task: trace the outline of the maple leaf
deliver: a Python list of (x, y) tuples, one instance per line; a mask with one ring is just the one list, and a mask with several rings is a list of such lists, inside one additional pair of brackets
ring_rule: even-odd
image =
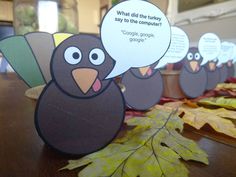
[(182, 102), (171, 102), (173, 103), (168, 103), (163, 106), (159, 105), (156, 106), (157, 109), (168, 110), (176, 109), (177, 106), (179, 110), (179, 115), (183, 113), (184, 111), (184, 114), (182, 118), (184, 122), (197, 129), (203, 128), (202, 127), (206, 124), (208, 124), (216, 131), (232, 137), (236, 138), (236, 127), (234, 123), (235, 119), (236, 121), (236, 116), (235, 111), (233, 111), (227, 110), (223, 108), (215, 109), (208, 109), (203, 107), (193, 108), (189, 107)]
[(78, 160), (70, 160), (67, 166), (61, 169), (67, 169), (71, 170), (82, 166), (87, 165), (78, 175), (80, 177), (154, 177), (188, 177), (188, 171), (179, 158), (186, 160), (194, 160), (208, 164), (208, 161), (206, 153), (200, 149), (194, 141), (185, 138), (178, 133), (177, 129), (182, 132), (183, 128), (183, 122), (176, 114), (176, 112), (153, 110), (145, 115), (147, 117), (138, 118), (138, 117), (126, 120), (127, 125), (134, 127), (133, 129), (127, 131), (123, 137), (115, 140), (115, 141), (100, 151), (88, 155)]

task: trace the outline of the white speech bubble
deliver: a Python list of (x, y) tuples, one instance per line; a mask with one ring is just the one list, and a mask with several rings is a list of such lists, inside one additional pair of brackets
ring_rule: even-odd
[(131, 0), (122, 2), (111, 8), (105, 16), (102, 22), (101, 27), (101, 38), (103, 45), (108, 54), (117, 62), (113, 70), (106, 78), (111, 78), (119, 75), (125, 72), (132, 67), (142, 67), (150, 65), (154, 63), (160, 59), (165, 53), (169, 47), (171, 34), (170, 29), (169, 23), (167, 19), (160, 9), (154, 5), (148, 2), (140, 0)]
[(189, 39), (186, 33), (181, 29), (177, 27), (173, 26), (171, 28), (171, 41), (170, 46), (166, 53), (165, 54), (161, 59), (156, 67), (155, 67), (156, 69), (164, 67), (166, 64), (171, 63), (176, 63), (182, 60), (186, 55), (189, 49)]
[(218, 62), (217, 66), (219, 66), (224, 63), (225, 63), (229, 60), (232, 59), (233, 53), (233, 47), (232, 43), (224, 41), (224, 42), (221, 43), (221, 49), (220, 53), (218, 57)]
[(219, 38), (216, 34), (212, 33), (207, 33), (202, 36), (201, 37), (198, 44), (198, 48), (200, 53), (203, 58), (201, 65), (205, 65), (208, 61), (215, 59), (219, 55), (221, 48), (221, 42)]

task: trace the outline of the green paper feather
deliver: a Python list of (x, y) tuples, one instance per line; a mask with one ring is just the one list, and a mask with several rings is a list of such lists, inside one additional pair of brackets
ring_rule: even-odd
[(12, 36), (14, 37), (9, 37), (5, 39), (0, 41), (0, 50), (3, 54), (6, 59), (13, 68), (17, 73), (26, 83), (29, 87), (33, 87), (45, 84), (45, 81), (40, 70), (33, 53), (26, 40), (23, 36)]

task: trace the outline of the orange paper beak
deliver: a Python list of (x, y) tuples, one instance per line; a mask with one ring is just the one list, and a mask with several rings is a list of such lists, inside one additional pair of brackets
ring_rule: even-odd
[(195, 72), (196, 71), (198, 71), (199, 67), (198, 62), (196, 61), (191, 61), (190, 64), (191, 69)]
[(74, 69), (72, 72), (73, 77), (76, 83), (83, 93), (86, 94), (92, 86), (96, 79), (98, 75), (98, 73), (95, 69), (87, 68), (76, 68), (78, 69)]
[(150, 67), (150, 66), (146, 67), (139, 68), (139, 70), (143, 77), (144, 76), (147, 74), (147, 73)]
[(213, 71), (216, 69), (216, 64), (212, 62), (210, 62), (209, 65), (210, 70)]

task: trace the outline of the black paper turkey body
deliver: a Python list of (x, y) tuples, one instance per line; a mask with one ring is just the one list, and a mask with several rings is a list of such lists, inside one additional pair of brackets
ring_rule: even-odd
[(227, 63), (224, 63), (219, 66), (218, 67), (220, 74), (220, 78), (219, 83), (223, 83), (227, 80), (228, 76), (228, 68)]
[(227, 67), (228, 73), (227, 78), (229, 78), (234, 77), (235, 71), (234, 64), (232, 60), (229, 60), (227, 63)]
[(186, 96), (191, 98), (195, 98), (203, 94), (206, 88), (207, 83), (207, 79), (206, 72), (204, 68), (200, 66), (201, 62), (202, 62), (202, 58), (198, 51), (198, 49), (194, 47), (193, 47), (189, 49), (188, 53), (184, 59), (184, 65), (181, 71), (179, 81), (180, 81), (180, 85), (183, 91)]
[(117, 134), (123, 122), (125, 105), (122, 94), (118, 86), (111, 80), (105, 80), (106, 76), (110, 73), (114, 66), (114, 62), (105, 51), (99, 39), (93, 36), (87, 35), (74, 35), (61, 43), (54, 51), (50, 67), (52, 77), (52, 81), (48, 83), (38, 101), (35, 113), (35, 123), (37, 131), (46, 144), (55, 149), (64, 153), (76, 155), (91, 153), (100, 149), (107, 145)]
[(162, 78), (159, 71), (153, 68), (157, 65), (154, 64), (153, 65), (146, 67), (135, 69), (131, 69), (123, 75), (121, 82), (121, 83), (124, 87), (124, 88), (123, 92), (126, 103), (128, 107), (138, 110), (146, 110), (150, 108), (156, 104), (160, 99), (162, 95), (163, 91), (163, 83)]
[(211, 90), (215, 88), (219, 82), (220, 80), (220, 71), (217, 66), (217, 59), (213, 60), (212, 60), (207, 63), (204, 67), (205, 67), (205, 70), (207, 74), (207, 83), (206, 90)]

